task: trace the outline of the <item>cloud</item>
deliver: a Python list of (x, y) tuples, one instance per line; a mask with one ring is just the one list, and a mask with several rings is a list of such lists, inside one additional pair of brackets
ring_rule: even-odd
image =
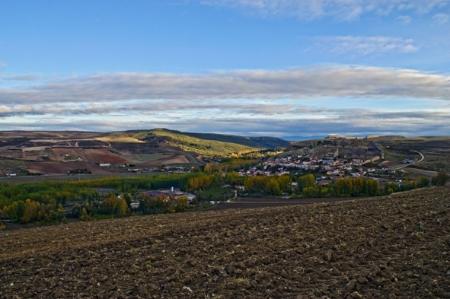
[(450, 20), (450, 16), (448, 14), (440, 13), (439, 14), (435, 14), (432, 19), (434, 23), (441, 25), (447, 24)]
[[(247, 70), (193, 74), (129, 73), (101, 74), (64, 79), (57, 81), (30, 81), (27, 86), (0, 88), (0, 129), (98, 130), (103, 131), (165, 127), (182, 130), (241, 134), (246, 135), (267, 135), (288, 137), (325, 135), (332, 132), (346, 134), (434, 134), (450, 133), (450, 105), (450, 76), (413, 70), (358, 66), (332, 66), (302, 69), (270, 70)], [(383, 108), (376, 103), (392, 99), (393, 105), (399, 98), (404, 105), (395, 105), (395, 111), (390, 107)], [(412, 108), (417, 101), (426, 109)], [(358, 101), (370, 101), (371, 111), (364, 102)], [(368, 109), (355, 109), (362, 106)]]
[(438, 9), (448, 8), (450, 0), (204, 0), (200, 2), (209, 5), (221, 6), (244, 9), (253, 11), (265, 16), (284, 16), (293, 17), (301, 19), (315, 19), (325, 17), (330, 17), (343, 20), (352, 20), (368, 14), (373, 14), (381, 16), (385, 16), (395, 13), (404, 13), (427, 14)]
[[(4, 74), (0, 74), (0, 80), (11, 81), (34, 81), (39, 79), (39, 77), (35, 75), (28, 74), (20, 75)], [(1, 68), (1, 63), (0, 66)]]
[(403, 24), (406, 25), (410, 24), (412, 22), (412, 18), (411, 16), (403, 15), (402, 16), (398, 16), (397, 19), (399, 21)]
[(334, 37), (324, 37), (318, 38), (318, 46), (334, 53), (341, 54), (355, 53), (361, 55), (396, 53), (410, 53), (417, 52), (418, 48), (412, 39), (399, 38), (395, 37), (377, 36), (371, 36), (367, 37), (363, 36), (336, 36)]
[(268, 118), (261, 115), (257, 117), (230, 116), (220, 115), (212, 119), (206, 115), (195, 118), (174, 120), (170, 118), (148, 119), (132, 119), (128, 116), (106, 120), (79, 117), (74, 119), (65, 117), (58, 118), (52, 117), (42, 118), (38, 121), (29, 120), (24, 122), (0, 119), (0, 125), (3, 130), (31, 130), (86, 130), (107, 131), (137, 129), (146, 129), (160, 127), (188, 131), (224, 133), (254, 136), (268, 135), (282, 137), (290, 139), (297, 139), (307, 137), (322, 136), (332, 133), (359, 135), (374, 134), (428, 135), (447, 135), (450, 130), (450, 124), (447, 120), (450, 116), (450, 111), (444, 112), (419, 112), (415, 111), (395, 112), (357, 111), (349, 109), (328, 117), (316, 118), (312, 117), (306, 118), (302, 117), (290, 118)]
[(25, 105), (0, 105), (0, 117), (22, 116), (33, 115), (64, 115), (68, 116), (79, 115), (89, 115), (96, 114), (101, 115), (138, 113), (142, 114), (175, 113), (181, 112), (212, 111), (217, 110), (223, 112), (245, 114), (263, 114), (269, 116), (301, 111), (313, 111), (310, 109), (304, 108), (299, 109), (292, 105), (286, 104), (264, 104), (234, 103), (225, 102), (208, 104), (209, 103), (194, 103), (175, 101), (153, 101), (150, 103), (147, 101), (117, 101), (113, 102), (109, 102), (107, 106), (102, 103), (67, 103), (47, 104)]
[(77, 103), (82, 102), (98, 103), (111, 101), (144, 100), (148, 101), (163, 100), (205, 101), (235, 99), (263, 99), (274, 100), (288, 98), (301, 100), (306, 98), (329, 97), (402, 97), (450, 100), (450, 76), (442, 74), (435, 74), (413, 70), (357, 66), (336, 66), (304, 69), (270, 70), (248, 70), (199, 74), (124, 73), (102, 74), (68, 79), (26, 87), (0, 88), (0, 104), (37, 104), (71, 102)]

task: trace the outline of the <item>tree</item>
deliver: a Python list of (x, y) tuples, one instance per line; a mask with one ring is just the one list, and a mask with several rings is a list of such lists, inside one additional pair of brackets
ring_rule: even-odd
[(314, 175), (312, 174), (309, 174), (299, 177), (298, 181), (298, 185), (299, 191), (303, 191), (304, 188), (313, 187), (316, 185), (316, 180)]
[(432, 178), (432, 184), (436, 186), (442, 186), (446, 185), (446, 184), (449, 180), (449, 175), (447, 173), (443, 172), (439, 172), (436, 176)]
[(430, 180), (426, 177), (420, 177), (416, 183), (417, 187), (421, 188), (426, 187), (428, 187), (430, 184)]
[(188, 180), (187, 187), (188, 185), (188, 190), (193, 191), (199, 190), (203, 190), (207, 188), (213, 184), (215, 177), (212, 175), (200, 175), (189, 178)]
[(143, 214), (156, 214), (163, 213), (167, 212), (169, 205), (169, 199), (167, 196), (159, 195), (161, 196), (156, 196), (142, 195), (140, 199), (140, 208)]
[(291, 180), (290, 176), (286, 175), (281, 175), (283, 176), (279, 176), (277, 179), (279, 186), (282, 192), (286, 192), (287, 193), (291, 191)]
[(367, 183), (367, 195), (373, 196), (377, 195), (379, 190), (379, 186), (378, 181), (372, 179), (368, 179), (366, 183)]
[(28, 223), (39, 219), (40, 204), (37, 202), (30, 199), (27, 199), (25, 202), (24, 211), (20, 221), (23, 223)]
[(116, 216), (121, 217), (123, 217), (127, 215), (128, 213), (128, 205), (125, 199), (126, 198), (121, 197), (116, 200), (115, 207), (115, 212)]
[(277, 179), (275, 178), (269, 178), (265, 183), (265, 191), (270, 194), (275, 195), (279, 195), (281, 194), (281, 190), (280, 185)]
[(86, 221), (91, 219), (90, 215), (88, 213), (86, 208), (84, 207), (81, 208), (80, 216), (80, 220), (82, 221)]
[(25, 207), (25, 205), (23, 201), (16, 201), (4, 208), (4, 213), (11, 219), (15, 220), (16, 221), (20, 221), (23, 215)]

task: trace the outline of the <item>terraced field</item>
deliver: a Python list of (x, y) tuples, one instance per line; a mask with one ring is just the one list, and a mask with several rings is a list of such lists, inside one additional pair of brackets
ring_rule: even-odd
[(0, 232), (0, 298), (78, 298), (125, 298), (312, 298), (325, 296), (335, 298), (450, 298), (450, 188), (435, 188), (399, 194), (382, 198), (350, 200), (345, 202), (258, 209), (230, 210), (138, 217)]

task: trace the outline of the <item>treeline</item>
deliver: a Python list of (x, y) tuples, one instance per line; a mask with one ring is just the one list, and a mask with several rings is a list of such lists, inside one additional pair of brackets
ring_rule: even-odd
[(371, 196), (378, 195), (380, 190), (378, 183), (376, 180), (364, 178), (343, 178), (324, 186), (317, 184), (315, 176), (312, 173), (298, 177), (285, 175), (281, 176), (262, 176), (246, 177), (244, 181), (244, 185), (246, 192), (255, 195), (262, 195), (266, 194), (273, 195), (279, 195), (283, 194), (296, 195), (307, 197), (346, 196)]
[(217, 163), (207, 163), (203, 168), (204, 172), (210, 174), (220, 172), (229, 172), (236, 171), (242, 169), (247, 169), (255, 165), (258, 161), (259, 160), (255, 159), (233, 158), (228, 158), (221, 161), (223, 162)]
[(431, 179), (425, 177), (421, 177), (416, 180), (407, 180), (396, 183), (393, 182), (384, 184), (380, 184), (377, 180), (363, 177), (354, 177), (340, 178), (335, 181), (325, 185), (317, 184), (314, 174), (308, 174), (296, 177), (287, 175), (279, 176), (261, 176), (245, 177), (243, 181), (245, 191), (251, 195), (280, 195), (284, 194), (305, 197), (330, 197), (334, 196), (341, 197), (374, 196), (391, 194), (391, 193), (411, 190), (417, 188), (432, 186), (443, 186), (449, 181), (449, 177), (446, 173), (441, 173)]
[[(181, 212), (188, 208), (188, 199), (182, 196), (175, 198), (168, 196), (164, 196), (160, 195), (156, 196), (152, 196), (141, 194), (134, 196), (130, 194), (123, 193), (118, 195), (114, 194), (107, 195), (106, 198), (100, 201), (89, 201), (77, 204), (73, 209), (70, 216), (82, 220), (89, 220), (99, 218), (124, 217), (133, 214), (155, 214)], [(132, 201), (138, 204), (136, 208), (132, 208)]]
[[(135, 213), (148, 214), (178, 212), (188, 208), (188, 200), (182, 197), (147, 196), (137, 191), (144, 190), (167, 189), (171, 187), (179, 188), (196, 194), (197, 202), (208, 201), (221, 201), (231, 199), (239, 191), (239, 196), (289, 195), (295, 197), (370, 196), (383, 195), (433, 185), (441, 186), (446, 184), (450, 178), (444, 173), (439, 173), (436, 177), (429, 179), (424, 177), (399, 183), (387, 183), (382, 185), (376, 180), (361, 177), (355, 178), (342, 178), (326, 185), (318, 184), (314, 175), (310, 174), (299, 176), (290, 175), (274, 176), (241, 176), (235, 172), (224, 171), (220, 169), (208, 173), (202, 172), (183, 174), (150, 175), (137, 177), (111, 177), (96, 179), (87, 179), (79, 181), (61, 181), (15, 184), (0, 184), (0, 219), (10, 219), (19, 223), (42, 222), (48, 223), (63, 221), (67, 216), (85, 220), (104, 217), (123, 217)], [(95, 188), (111, 188), (114, 192), (104, 195), (98, 193)], [(132, 202), (139, 203), (137, 208), (132, 208)]]
[[(73, 212), (69, 215), (79, 218), (86, 218), (104, 215), (123, 216), (129, 213), (130, 198), (139, 190), (148, 190), (175, 187), (185, 189), (189, 178), (194, 175), (188, 174), (165, 174), (163, 175), (151, 175), (135, 177), (108, 177), (96, 179), (88, 179), (77, 181), (52, 181), (16, 184), (0, 184), (0, 219), (10, 219), (19, 223), (40, 222), (48, 223), (62, 221), (67, 213), (64, 209), (68, 204)], [(122, 194), (127, 194), (125, 205), (122, 200), (106, 197), (98, 193), (95, 188), (110, 188)]]

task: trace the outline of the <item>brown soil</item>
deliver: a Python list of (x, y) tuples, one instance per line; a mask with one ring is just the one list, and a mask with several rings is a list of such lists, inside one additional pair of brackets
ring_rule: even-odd
[(179, 164), (188, 164), (191, 162), (185, 157), (187, 156), (181, 155), (177, 155), (170, 159), (164, 160), (162, 164), (166, 165)]
[(390, 197), (332, 203), (259, 209), (239, 209), (130, 218), (0, 232), (0, 298), (69, 298), (78, 297), (122, 298), (126, 297), (141, 298), (314, 298), (319, 297), (330, 298), (450, 298), (450, 188), (436, 188), (398, 194)]
[(85, 154), (87, 160), (92, 162), (103, 163), (110, 163), (114, 164), (127, 163), (125, 159), (118, 155), (113, 153), (106, 149), (84, 149), (84, 156)]
[(89, 164), (85, 162), (67, 162), (63, 163), (57, 162), (26, 162), (26, 168), (31, 172), (46, 174), (65, 174), (72, 169), (89, 168)]

